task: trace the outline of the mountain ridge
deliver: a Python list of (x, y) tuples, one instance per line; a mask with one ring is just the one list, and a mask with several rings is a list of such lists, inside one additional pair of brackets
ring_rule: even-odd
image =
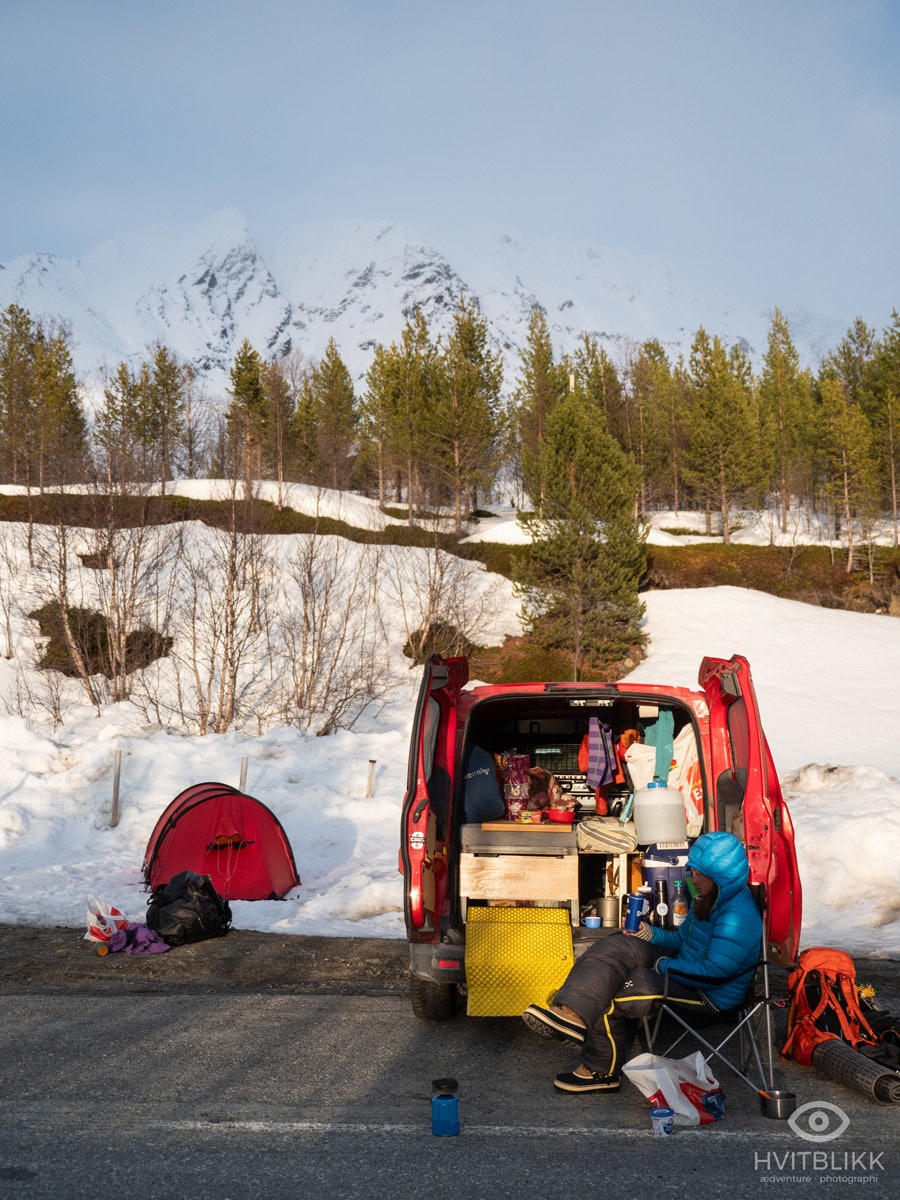
[[(656, 337), (672, 357), (686, 353), (700, 325), (729, 344), (740, 343), (758, 363), (764, 352), (771, 313), (730, 298), (694, 296), (676, 280), (667, 264), (620, 249), (561, 238), (523, 239), (496, 225), (435, 233), (385, 220), (336, 220), (303, 224), (277, 235), (250, 228), (242, 212), (228, 207), (193, 225), (149, 228), (122, 233), (71, 259), (42, 250), (0, 265), (0, 308), (15, 302), (37, 317), (60, 317), (72, 326), (76, 368), (88, 387), (105, 366), (138, 359), (158, 340), (194, 366), (212, 390), (224, 394), (233, 355), (245, 337), (267, 358), (297, 350), (311, 359), (320, 357), (332, 336), (357, 383), (362, 382), (376, 345), (398, 341), (405, 319), (419, 307), (434, 335), (448, 332), (461, 292), (476, 300), (487, 319), (492, 341), (503, 357), (507, 387), (513, 386), (533, 306), (544, 309), (557, 354), (572, 351), (583, 333), (593, 334), (621, 370), (632, 347)], [(830, 319), (806, 312), (786, 312), (801, 359), (812, 367), (843, 333)]]

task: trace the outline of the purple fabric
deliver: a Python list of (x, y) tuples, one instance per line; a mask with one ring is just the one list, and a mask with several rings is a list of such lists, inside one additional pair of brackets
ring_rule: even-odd
[(154, 931), (145, 924), (130, 924), (127, 928), (118, 931), (111, 936), (108, 943), (109, 952), (122, 952), (128, 954), (146, 954), (161, 953), (169, 950), (170, 946)]
[(596, 717), (591, 717), (589, 721), (588, 740), (588, 759), (587, 782), (588, 786), (594, 788), (607, 785), (612, 782), (615, 776), (615, 754), (610, 727)]

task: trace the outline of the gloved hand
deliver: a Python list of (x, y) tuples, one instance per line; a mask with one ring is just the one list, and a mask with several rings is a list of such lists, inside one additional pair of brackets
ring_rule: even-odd
[(633, 931), (624, 930), (626, 934), (644, 941), (652, 941), (652, 929), (650, 925), (641, 920), (638, 931)]

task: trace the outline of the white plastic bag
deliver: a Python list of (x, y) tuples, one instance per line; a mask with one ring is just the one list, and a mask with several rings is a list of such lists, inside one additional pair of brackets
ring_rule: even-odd
[(128, 928), (129, 922), (118, 909), (104, 901), (99, 900), (91, 894), (86, 897), (87, 907), (86, 917), (87, 931), (84, 936), (85, 940), (100, 942), (107, 942), (114, 932)]
[(682, 791), (688, 838), (694, 838), (702, 832), (704, 813), (704, 794), (695, 734), (692, 726), (689, 722), (674, 740), (672, 765), (668, 777), (668, 785)]
[(625, 753), (625, 759), (633, 787), (635, 791), (645, 787), (654, 779), (656, 760), (656, 747), (637, 742), (629, 746)]
[(725, 1115), (724, 1094), (705, 1061), (700, 1051), (683, 1059), (672, 1059), (648, 1053), (640, 1054), (622, 1066), (623, 1073), (655, 1107), (670, 1107), (674, 1110), (676, 1124), (684, 1126), (714, 1123)]

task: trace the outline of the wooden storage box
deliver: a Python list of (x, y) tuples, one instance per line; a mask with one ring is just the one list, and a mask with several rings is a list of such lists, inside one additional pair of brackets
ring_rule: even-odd
[(574, 834), (570, 828), (552, 828), (497, 822), (462, 827), (462, 852), (460, 856), (459, 889), (463, 917), (465, 921), (468, 902), (473, 900), (533, 901), (537, 906), (564, 903), (569, 906), (573, 926), (579, 923), (579, 897), (577, 848)]

